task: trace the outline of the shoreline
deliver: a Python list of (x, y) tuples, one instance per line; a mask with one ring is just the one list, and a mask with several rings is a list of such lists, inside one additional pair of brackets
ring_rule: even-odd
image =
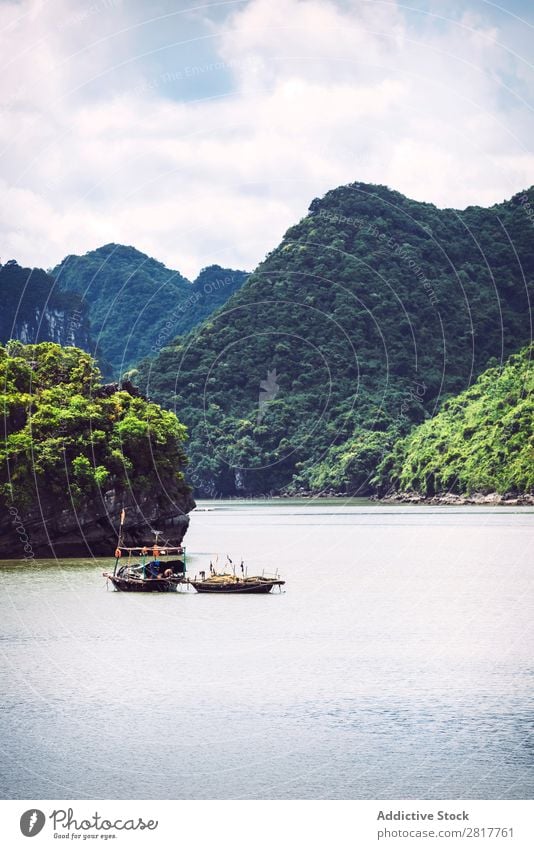
[(483, 493), (477, 492), (469, 494), (442, 493), (431, 496), (426, 496), (416, 492), (408, 492), (406, 493), (396, 493), (373, 499), (381, 503), (402, 503), (452, 506), (471, 505), (504, 506), (534, 506), (534, 495), (528, 493), (516, 494), (508, 493), (502, 494), (494, 492), (490, 493)]
[(197, 497), (200, 502), (210, 502), (223, 501), (227, 502), (242, 501), (255, 501), (276, 500), (282, 502), (288, 500), (298, 500), (311, 501), (319, 499), (357, 499), (378, 504), (414, 504), (452, 506), (473, 505), (484, 506), (534, 506), (534, 494), (526, 493), (516, 494), (508, 493), (502, 494), (494, 492), (490, 493), (483, 493), (477, 492), (469, 494), (442, 493), (432, 496), (423, 495), (417, 492), (396, 493), (380, 496), (373, 494), (357, 495), (335, 492), (312, 492), (308, 491), (290, 494), (280, 493), (234, 496)]

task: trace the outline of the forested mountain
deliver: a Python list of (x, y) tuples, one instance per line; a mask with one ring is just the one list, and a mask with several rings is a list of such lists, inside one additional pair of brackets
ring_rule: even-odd
[(195, 506), (184, 478), (185, 457), (184, 450), (185, 429), (174, 415), (138, 395), (112, 385), (102, 386), (99, 370), (90, 355), (76, 348), (44, 343), (28, 346), (14, 340), (5, 347), (0, 346), (0, 400), (4, 416), (4, 437), (0, 446), (0, 532), (2, 557), (23, 557), (20, 527), (33, 555), (49, 554), (51, 548), (58, 555), (110, 554), (121, 508), (128, 507), (125, 529), (131, 540), (139, 535), (142, 542), (151, 537), (150, 527), (171, 528), (172, 537), (180, 542), (187, 527), (187, 511)]
[(312, 202), (308, 215), (286, 233), (285, 238), (226, 305), (195, 331), (165, 348), (155, 360), (143, 363), (133, 376), (144, 392), (173, 409), (190, 428), (192, 478), (201, 494), (236, 494), (278, 491), (351, 492), (369, 492), (369, 480), (394, 442), (435, 411), (442, 400), (467, 388), (494, 356), (498, 362), (531, 339), (530, 302), (534, 269), (533, 227), (527, 212), (534, 202), (533, 189), (488, 209), (472, 207), (460, 212), (414, 201), (385, 187), (356, 183), (337, 189)]
[(0, 313), (0, 342), (6, 342), (10, 339), (17, 339), (27, 343), (49, 341), (64, 345), (76, 345), (88, 349), (94, 345), (90, 336), (87, 304), (78, 293), (59, 292), (54, 279), (41, 269), (22, 268), (16, 261), (12, 260), (0, 266), (0, 294), (2, 306)]
[(191, 295), (188, 300), (189, 304), (176, 324), (175, 336), (184, 334), (203, 321), (217, 309), (226, 303), (232, 294), (239, 290), (249, 276), (247, 272), (222, 268), (216, 264), (203, 269), (193, 283)]
[(511, 493), (532, 492), (534, 488), (534, 381), (532, 366), (534, 346), (530, 345), (508, 359), (504, 367), (493, 367), (484, 372), (470, 388), (444, 403), (442, 410), (434, 417), (414, 429), (405, 439), (398, 441), (382, 463), (377, 478), (381, 490), (412, 491), (428, 496), (444, 492), (462, 493), (482, 492)]
[(69, 255), (52, 271), (59, 288), (64, 291), (81, 293), (88, 303), (92, 335), (96, 338), (104, 359), (110, 363), (113, 373), (117, 375), (145, 356), (155, 354), (176, 335), (188, 331), (224, 302), (246, 279), (246, 273), (213, 266), (204, 270), (193, 285), (178, 272), (168, 269), (163, 264), (133, 248), (115, 244), (109, 244), (81, 256)]

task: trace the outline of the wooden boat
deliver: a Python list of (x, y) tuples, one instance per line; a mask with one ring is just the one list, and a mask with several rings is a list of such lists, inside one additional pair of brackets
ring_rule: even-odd
[[(249, 577), (244, 579), (236, 578), (229, 576), (232, 580), (217, 580), (212, 577), (200, 581), (190, 580), (189, 582), (195, 589), (198, 593), (241, 593), (248, 594), (269, 593), (275, 585), (280, 587), (285, 584), (285, 580), (275, 579), (270, 579), (263, 577)], [(217, 576), (218, 579), (223, 576)]]
[[(156, 537), (155, 541), (151, 546), (132, 547), (124, 546), (121, 541), (121, 532), (119, 532), (119, 541), (115, 550), (115, 564), (112, 572), (103, 572), (103, 576), (110, 581), (116, 590), (123, 592), (175, 592), (181, 584), (186, 583), (186, 553), (184, 547), (157, 543), (160, 532), (154, 532)], [(121, 530), (125, 519), (121, 516)], [(127, 558), (125, 562), (121, 562), (123, 557)]]
[[(204, 572), (200, 572), (200, 581), (196, 578), (188, 581), (198, 593), (218, 593), (265, 594), (270, 592), (277, 585), (280, 589), (286, 582), (280, 579), (277, 574), (273, 576), (247, 576), (242, 562), (240, 567), (241, 575), (236, 575), (234, 569), (230, 572), (217, 573), (210, 562), (210, 573), (207, 578)], [(232, 562), (229, 558), (229, 563), (233, 566)]]

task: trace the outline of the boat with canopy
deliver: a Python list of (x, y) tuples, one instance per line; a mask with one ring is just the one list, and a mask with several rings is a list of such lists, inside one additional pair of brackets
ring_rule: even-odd
[(124, 592), (176, 592), (179, 586), (186, 582), (186, 551), (184, 546), (158, 542), (162, 531), (153, 531), (155, 539), (151, 544), (139, 546), (126, 546), (123, 542), (123, 529), (125, 514), (124, 509), (121, 513), (118, 539), (115, 551), (115, 559), (113, 571), (103, 571), (103, 576), (110, 581), (116, 590)]

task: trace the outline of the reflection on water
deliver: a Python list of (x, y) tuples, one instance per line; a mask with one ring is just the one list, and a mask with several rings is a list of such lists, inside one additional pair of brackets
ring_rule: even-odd
[(533, 646), (531, 545), (534, 515), (532, 509), (397, 507), (334, 501), (296, 502), (265, 501), (201, 504), (212, 509), (194, 513), (187, 539), (189, 574), (208, 566), (210, 557), (245, 559), (251, 571), (280, 569), (288, 591), (267, 596), (134, 595), (111, 592), (101, 574), (111, 561), (99, 560), (1, 564), (0, 571), (0, 686), (2, 691), (0, 784), (5, 798), (530, 798), (534, 789), (532, 731)]

